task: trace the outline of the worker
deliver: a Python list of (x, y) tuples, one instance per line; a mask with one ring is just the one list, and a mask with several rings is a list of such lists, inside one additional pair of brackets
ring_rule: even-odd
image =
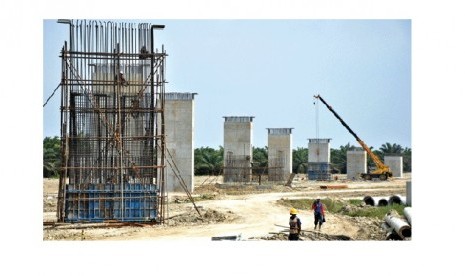
[(314, 229), (316, 230), (318, 224), (318, 230), (322, 230), (321, 229), (322, 224), (326, 221), (325, 218), (325, 209), (324, 204), (319, 200), (321, 199), (317, 198), (316, 201), (314, 201), (312, 205), (312, 209), (314, 212)]
[(290, 217), (289, 221), (290, 231), (288, 239), (291, 240), (299, 240), (299, 236), (301, 231), (301, 223), (300, 218), (297, 217), (297, 211), (295, 208), (291, 208), (290, 213), (291, 216)]
[(119, 83), (125, 86), (129, 85), (128, 84), (128, 83), (125, 78), (124, 75), (123, 71), (120, 71), (118, 75), (116, 77), (115, 75), (115, 80)]

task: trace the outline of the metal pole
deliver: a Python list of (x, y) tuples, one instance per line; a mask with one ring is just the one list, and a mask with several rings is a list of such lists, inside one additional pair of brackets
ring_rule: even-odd
[[(117, 109), (118, 119), (115, 134), (118, 139), (119, 155), (120, 184), (121, 192), (121, 204), (120, 208), (121, 216), (121, 220), (124, 221), (124, 194), (123, 161), (123, 151), (122, 134), (121, 130), (122, 126), (121, 113), (121, 97), (122, 99), (121, 90), (121, 83), (117, 77), (117, 95), (116, 99), (117, 101)], [(119, 75), (121, 69), (120, 64), (120, 46), (117, 42), (116, 56), (117, 54), (117, 64), (116, 68), (117, 70), (116, 74)]]
[[(158, 113), (156, 117), (157, 118), (156, 122), (153, 115), (156, 110), (155, 99), (158, 99), (155, 96), (155, 92), (154, 62), (155, 56), (154, 33), (154, 29), (164, 29), (165, 25), (151, 25), (150, 34), (150, 38), (151, 64), (150, 68), (151, 100), (151, 106), (152, 110), (151, 115), (151, 123), (156, 127), (152, 131), (152, 136), (155, 131), (155, 137), (158, 137), (158, 124), (159, 122), (158, 117)], [(165, 198), (164, 184), (162, 180), (158, 181), (160, 177), (163, 178), (163, 172), (164, 168), (162, 168), (160, 176), (157, 169), (155, 172), (155, 179), (159, 185), (160, 193), (160, 202), (155, 203), (159, 206), (159, 214), (160, 222), (164, 224), (164, 211), (163, 209)], [(161, 165), (163, 165), (164, 153), (163, 151), (164, 147), (164, 132), (162, 128), (160, 138), (156, 138), (155, 143), (156, 143), (155, 147), (151, 147), (155, 150), (156, 165), (158, 165), (159, 159)], [(163, 113), (164, 111), (163, 99), (160, 94), (160, 105), (161, 119), (160, 123), (163, 128), (164, 121)], [(160, 139), (161, 145), (161, 155), (158, 154), (157, 147), (158, 143), (158, 139)], [(163, 69), (164, 64), (163, 59), (160, 65)], [(153, 162), (154, 158), (152, 153), (152, 164)], [(161, 59), (164, 58), (162, 54)]]

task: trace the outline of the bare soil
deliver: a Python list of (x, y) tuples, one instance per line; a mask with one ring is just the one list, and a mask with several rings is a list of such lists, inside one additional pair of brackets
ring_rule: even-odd
[[(219, 183), (217, 178), (195, 177), (195, 187), (192, 196), (195, 200), (195, 206), (184, 193), (172, 193), (168, 195), (168, 215), (164, 224), (123, 223), (56, 223), (58, 179), (44, 179), (43, 184), (43, 241), (56, 240), (210, 240), (214, 237), (237, 237), (237, 240), (287, 240), (287, 228), (290, 208), (280, 204), (281, 199), (329, 198), (344, 201), (351, 199), (362, 199), (366, 196), (379, 196), (406, 195), (406, 181), (410, 180), (410, 175), (406, 173), (404, 178), (396, 178), (386, 181), (356, 181), (346, 180), (344, 175), (339, 175), (337, 181), (308, 181), (305, 175), (297, 175), (290, 187), (280, 183), (226, 185)], [(313, 230), (313, 214), (310, 208), (298, 211), (304, 228), (300, 240), (386, 240), (386, 234), (381, 226), (382, 220), (360, 217), (353, 217), (327, 212), (326, 222), (320, 231)], [(363, 204), (358, 208), (365, 208)]]

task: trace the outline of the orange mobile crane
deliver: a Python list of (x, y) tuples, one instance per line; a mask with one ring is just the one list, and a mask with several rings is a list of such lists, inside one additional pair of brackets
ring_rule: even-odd
[(332, 108), (331, 106), (327, 104), (325, 100), (319, 95), (314, 96), (314, 98), (319, 99), (334, 115), (350, 133), (354, 136), (357, 141), (367, 153), (373, 161), (377, 168), (373, 172), (363, 173), (359, 176), (366, 180), (370, 180), (373, 178), (378, 178), (381, 180), (386, 180), (391, 177), (392, 177), (392, 173), (389, 166), (385, 165), (370, 149), (355, 133)]

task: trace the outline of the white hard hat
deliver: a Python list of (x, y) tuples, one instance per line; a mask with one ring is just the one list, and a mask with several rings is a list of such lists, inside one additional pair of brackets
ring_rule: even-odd
[(124, 74), (122, 70), (120, 70), (120, 74)]

